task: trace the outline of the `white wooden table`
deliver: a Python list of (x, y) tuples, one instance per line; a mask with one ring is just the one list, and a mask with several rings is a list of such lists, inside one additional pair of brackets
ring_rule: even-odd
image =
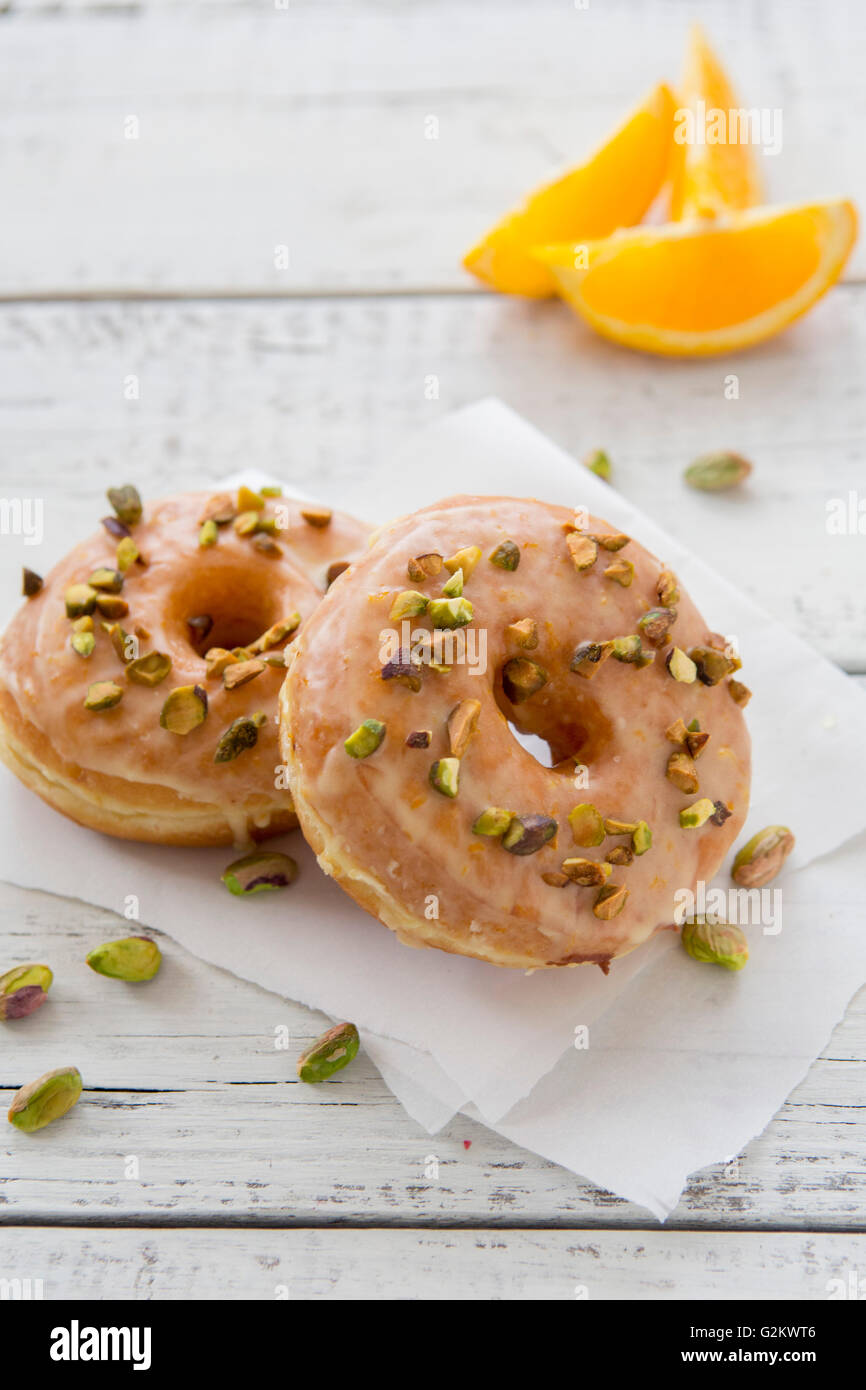
[[(861, 6), (734, 0), (592, 0), (586, 10), (565, 0), (375, 0), (123, 5), (30, 3), (0, 16), (0, 100), (6, 197), (0, 235), (0, 428), (3, 493), (98, 507), (107, 482), (135, 477), (149, 493), (201, 485), (247, 462), (273, 468), (313, 490), (365, 475), (377, 509), (387, 497), (387, 468), (406, 433), (481, 395), (498, 394), (577, 456), (599, 444), (613, 455), (616, 487), (712, 558), (718, 567), (848, 672), (866, 674), (866, 537), (827, 535), (826, 502), (864, 487), (866, 300), (862, 246), (844, 284), (789, 334), (756, 351), (713, 362), (670, 363), (629, 355), (589, 337), (559, 305), (526, 306), (477, 292), (459, 270), (459, 254), (488, 220), (557, 163), (580, 154), (651, 81), (676, 74), (686, 22), (697, 12), (734, 67), (746, 103), (784, 108), (785, 150), (768, 171), (777, 199), (866, 192), (862, 150), (866, 32)], [(167, 940), (161, 978), (138, 994), (86, 974), (95, 1010), (77, 1006), (85, 950), (118, 932), (117, 918), (83, 904), (1, 885), (0, 965), (43, 958), (57, 970), (50, 1005), (0, 1038), (0, 1087), (10, 1088), (67, 1058), (84, 1072), (88, 1102), (60, 1126), (0, 1146), (0, 1277), (43, 1278), (45, 1297), (524, 1297), (659, 1298), (826, 1297), (828, 1281), (864, 1267), (866, 991), (859, 994), (799, 1088), (735, 1165), (696, 1173), (667, 1225), (461, 1118), (432, 1140), (405, 1115), (364, 1056), (328, 1087), (297, 1085), (272, 1030), (285, 1022), (299, 1050), (323, 1019), (201, 963)], [(697, 452), (725, 444), (756, 463), (747, 495), (712, 500), (683, 490), (680, 472)], [(27, 555), (17, 537), (1, 537), (2, 580), (9, 586)], [(725, 377), (737, 373), (740, 399), (725, 399)], [(424, 1176), (429, 1154), (439, 1158), (438, 1180)]]

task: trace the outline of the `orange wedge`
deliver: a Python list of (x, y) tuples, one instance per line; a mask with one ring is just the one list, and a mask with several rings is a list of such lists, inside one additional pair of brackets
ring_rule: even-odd
[(485, 283), (502, 292), (542, 298), (556, 293), (555, 281), (543, 264), (531, 257), (531, 247), (580, 238), (598, 238), (639, 221), (655, 198), (667, 175), (672, 149), (674, 100), (667, 86), (659, 84), (587, 162), (533, 193), (522, 206), (499, 222), (464, 258), (463, 265)]
[(725, 73), (700, 27), (694, 24), (690, 32), (684, 73), (679, 94), (681, 102), (674, 119), (675, 154), (672, 163), (671, 216), (673, 220), (714, 217), (729, 211), (743, 210), (760, 203), (762, 195), (762, 183), (758, 170), (753, 147), (748, 141), (748, 129), (742, 129), (730, 114), (740, 111), (739, 103)]
[(857, 219), (853, 204), (842, 200), (788, 207), (761, 207), (707, 222), (686, 222), (621, 230), (603, 241), (547, 247), (536, 251), (541, 261), (552, 271), (562, 296), (599, 333), (629, 347), (666, 355), (706, 355), (743, 348), (772, 336), (806, 311), (839, 277), (856, 239)]

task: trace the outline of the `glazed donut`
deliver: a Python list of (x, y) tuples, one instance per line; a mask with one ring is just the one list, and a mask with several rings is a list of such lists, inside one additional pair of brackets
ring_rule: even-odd
[(283, 653), (299, 626), (315, 608), (334, 573), (365, 546), (369, 529), (351, 518), (280, 497), (266, 498), (242, 488), (238, 494), (185, 494), (143, 507), (134, 488), (109, 490), (115, 510), (99, 532), (75, 547), (45, 579), (25, 570), (25, 601), (0, 642), (0, 756), (17, 776), (49, 804), (81, 824), (121, 838), (179, 845), (242, 844), (296, 825), (289, 792), (279, 785), (276, 698), (284, 674)]
[[(646, 550), (599, 519), (533, 500), (456, 496), (396, 521), (381, 532), (366, 556), (340, 577), (292, 646), (280, 699), (280, 741), (299, 822), (323, 869), (403, 941), (526, 969), (593, 963), (603, 967), (675, 921), (675, 893), (713, 876), (747, 815), (751, 748), (741, 708), (750, 692), (733, 677), (740, 660), (706, 624), (675, 578)], [(544, 740), (552, 766), (538, 761), (512, 730)]]

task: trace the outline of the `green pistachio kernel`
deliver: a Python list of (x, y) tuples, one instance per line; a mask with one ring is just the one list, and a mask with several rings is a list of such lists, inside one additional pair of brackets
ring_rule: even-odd
[(484, 836), (501, 837), (508, 829), (513, 817), (513, 813), (503, 808), (495, 807), (487, 807), (474, 821), (472, 827), (473, 833)]
[(499, 544), (489, 557), (491, 563), (506, 571), (515, 571), (518, 567), (520, 560), (520, 550), (518, 546), (513, 540), (507, 539)]
[(463, 568), (464, 582), (467, 582), (481, 558), (482, 553), (479, 546), (470, 546), (459, 550), (452, 556), (444, 561), (445, 568), (452, 574), (459, 568)]
[(603, 818), (594, 805), (587, 803), (582, 803), (575, 806), (568, 815), (568, 819), (571, 826), (574, 843), (582, 848), (599, 846), (605, 838), (605, 826)]
[(731, 873), (735, 882), (745, 887), (761, 887), (776, 877), (795, 844), (795, 837), (787, 826), (772, 825), (758, 832), (736, 854)]
[(610, 920), (621, 912), (629, 895), (629, 890), (623, 885), (606, 884), (600, 890), (593, 904), (592, 910), (595, 916), (602, 920)]
[(65, 605), (67, 618), (76, 618), (93, 613), (96, 603), (97, 595), (96, 590), (88, 584), (75, 584), (66, 589), (65, 596)]
[(270, 485), (259, 488), (259, 493), (261, 497), (266, 499), (271, 498), (277, 498), (283, 496), (283, 491), (281, 485)]
[(43, 1127), (67, 1113), (78, 1102), (82, 1089), (82, 1079), (76, 1067), (63, 1067), (48, 1072), (22, 1087), (15, 1096), (8, 1112), (8, 1121), (22, 1131), (33, 1132)]
[(623, 587), (630, 587), (634, 579), (635, 569), (633, 562), (626, 560), (617, 560), (602, 571), (605, 577)]
[(528, 658), (518, 657), (507, 661), (502, 668), (502, 682), (504, 693), (511, 703), (516, 704), (522, 703), (540, 690), (547, 682), (549, 678), (547, 670)]
[(118, 519), (127, 526), (133, 526), (140, 521), (142, 514), (142, 501), (136, 488), (130, 484), (117, 488), (108, 488), (106, 495)]
[(96, 607), (102, 616), (115, 621), (129, 613), (129, 605), (122, 597), (106, 593), (98, 593), (96, 599)]
[(612, 871), (611, 863), (605, 863), (582, 857), (570, 857), (563, 860), (561, 867), (562, 872), (573, 882), (582, 887), (603, 886)]
[(160, 652), (154, 651), (129, 662), (126, 667), (126, 676), (129, 681), (152, 688), (159, 684), (170, 673), (172, 665), (171, 658), (167, 655)]
[(716, 811), (715, 803), (710, 798), (702, 798), (679, 811), (679, 821), (681, 828), (697, 828), (705, 824)]
[(444, 585), (442, 591), (443, 595), (449, 598), (453, 598), (461, 596), (463, 592), (464, 576), (462, 568), (458, 568)]
[(162, 959), (159, 947), (152, 939), (142, 936), (134, 936), (102, 944), (89, 952), (85, 960), (90, 968), (101, 975), (129, 982), (143, 982), (152, 979), (160, 969)]
[(201, 526), (198, 535), (198, 543), (200, 548), (209, 548), (216, 544), (219, 532), (216, 521), (211, 518), (204, 521)]
[(730, 452), (721, 451), (700, 456), (684, 471), (684, 480), (690, 487), (705, 491), (722, 491), (736, 486), (743, 482), (752, 471), (752, 465), (740, 455)]
[(557, 834), (558, 822), (551, 817), (542, 814), (514, 815), (509, 826), (501, 842), (504, 848), (513, 855), (524, 856), (538, 852)]
[(709, 646), (698, 646), (690, 649), (688, 656), (695, 665), (696, 669), (697, 679), (706, 685), (713, 686), (717, 684), (726, 676), (738, 669), (738, 662), (727, 656), (725, 652)]
[(213, 762), (219, 763), (231, 761), (244, 751), (256, 745), (258, 738), (258, 731), (267, 721), (267, 716), (260, 711), (250, 716), (243, 716), (233, 721), (220, 737)]
[(585, 466), (596, 475), (606, 481), (610, 480), (612, 470), (609, 456), (604, 450), (594, 449), (587, 454), (583, 461)]
[(386, 725), (375, 719), (365, 719), (344, 742), (345, 751), (353, 758), (362, 759), (370, 756), (381, 746), (386, 734)]
[(84, 702), (85, 708), (94, 711), (101, 711), (113, 708), (119, 704), (123, 697), (123, 689), (111, 681), (101, 681), (90, 685)]
[(206, 691), (199, 685), (189, 685), (174, 688), (164, 702), (160, 715), (160, 726), (168, 731), (178, 735), (186, 735), (204, 722), (208, 712), (208, 701)]
[(654, 647), (660, 647), (667, 638), (670, 630), (678, 616), (675, 609), (657, 607), (649, 610), (639, 619), (637, 626), (641, 635)]
[(438, 791), (449, 798), (454, 798), (458, 795), (460, 760), (454, 756), (437, 760), (432, 764), (429, 775), (430, 784)]
[(419, 591), (411, 590), (405, 590), (396, 595), (389, 614), (390, 621), (397, 621), (405, 617), (416, 616), (425, 613), (430, 602), (428, 597)]
[(124, 574), (119, 570), (104, 566), (96, 569), (91, 575), (88, 582), (91, 588), (100, 591), (116, 594), (122, 589), (124, 581)]
[(635, 854), (639, 856), (648, 851), (652, 845), (652, 832), (646, 821), (641, 820), (637, 824), (632, 834), (632, 847)]
[(250, 488), (245, 485), (241, 485), (238, 490), (237, 497), (237, 510), (242, 513), (249, 510), (257, 512), (263, 509), (264, 505), (264, 499), (263, 494)]
[(125, 572), (139, 558), (140, 554), (138, 547), (132, 537), (124, 537), (118, 543), (116, 550), (116, 563), (118, 571)]
[(95, 647), (95, 635), (91, 632), (74, 632), (71, 638), (71, 645), (74, 651), (80, 656), (86, 658), (90, 657)]
[(612, 656), (617, 660), (626, 664), (640, 664), (643, 654), (640, 635), (635, 634), (613, 639), (613, 645)]
[(434, 628), (455, 629), (466, 625), (472, 621), (474, 613), (473, 606), (465, 597), (454, 597), (452, 598), (434, 598), (429, 601), (428, 613)]
[(53, 973), (48, 966), (40, 963), (28, 963), (10, 969), (0, 976), (0, 996), (8, 995), (20, 989), (37, 986), (47, 993), (53, 982)]
[(35, 597), (42, 590), (44, 581), (38, 573), (26, 567), (22, 567), (22, 595), (29, 598)]
[(693, 660), (677, 647), (672, 647), (668, 652), (665, 658), (665, 665), (670, 675), (676, 680), (683, 683), (693, 683), (697, 676), (697, 668)]
[(744, 934), (738, 927), (725, 923), (708, 921), (703, 917), (699, 917), (683, 925), (681, 933), (681, 944), (689, 955), (698, 962), (716, 964), (734, 972), (744, 967), (749, 957), (748, 945)]
[(302, 1052), (297, 1061), (297, 1073), (300, 1080), (307, 1083), (317, 1083), (328, 1079), (335, 1073), (349, 1064), (357, 1054), (360, 1040), (357, 1028), (353, 1023), (343, 1022), (335, 1025), (319, 1037)]
[(234, 896), (250, 896), (259, 892), (274, 891), (290, 886), (297, 876), (298, 868), (296, 860), (280, 852), (268, 851), (252, 853), (233, 862), (223, 872), (220, 879)]

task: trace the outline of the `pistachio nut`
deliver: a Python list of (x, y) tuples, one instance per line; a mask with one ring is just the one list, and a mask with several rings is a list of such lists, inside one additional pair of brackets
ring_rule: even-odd
[(731, 677), (727, 682), (727, 687), (732, 698), (739, 707), (745, 707), (751, 698), (752, 694), (751, 690), (741, 682)]
[(744, 933), (737, 927), (726, 923), (708, 921), (702, 916), (684, 924), (681, 931), (681, 943), (688, 954), (698, 962), (716, 964), (734, 972), (744, 968), (749, 956), (748, 947)]
[(250, 644), (247, 649), (253, 655), (261, 654), (276, 647), (300, 626), (301, 616), (298, 611), (294, 611), (288, 618), (274, 624), (270, 627)]
[(53, 981), (53, 973), (48, 966), (40, 963), (30, 963), (13, 967), (0, 976), (0, 997), (11, 994), (23, 988), (38, 987), (45, 993), (49, 990)]
[(489, 557), (491, 563), (500, 568), (507, 571), (514, 571), (518, 568), (520, 560), (520, 548), (512, 539), (506, 539), (497, 546)]
[(434, 761), (430, 769), (429, 780), (434, 788), (445, 796), (453, 799), (458, 795), (459, 787), (459, 776), (460, 760), (456, 757), (448, 757)]
[(646, 821), (642, 820), (638, 822), (632, 836), (632, 848), (636, 856), (640, 856), (647, 852), (652, 846), (652, 832)]
[(434, 551), (412, 558), (408, 561), (407, 568), (408, 577), (415, 583), (424, 582), (427, 578), (436, 577), (440, 572), (443, 566), (443, 557)]
[(426, 748), (430, 746), (432, 739), (432, 730), (416, 730), (410, 731), (405, 740), (405, 746), (412, 748)]
[(614, 818), (605, 817), (603, 823), (605, 834), (610, 836), (633, 835), (637, 828), (637, 823), (627, 822)]
[(676, 680), (682, 683), (693, 683), (697, 676), (697, 668), (695, 662), (679, 648), (674, 646), (667, 653), (665, 659), (665, 665), (670, 675)]
[(630, 587), (633, 581), (635, 572), (634, 564), (627, 560), (617, 560), (603, 571), (605, 577), (619, 584), (623, 587)]
[(514, 815), (501, 841), (504, 848), (512, 854), (522, 856), (536, 853), (556, 835), (558, 827), (556, 820), (548, 816), (539, 814)]
[(386, 725), (375, 719), (365, 719), (344, 742), (345, 751), (352, 757), (358, 759), (363, 759), (373, 754), (381, 746), (386, 734)]
[(78, 1102), (82, 1089), (82, 1079), (76, 1067), (63, 1067), (45, 1073), (19, 1090), (15, 1096), (8, 1112), (8, 1121), (22, 1131), (33, 1132), (43, 1127), (67, 1113)]
[(464, 583), (468, 581), (471, 575), (481, 558), (482, 553), (479, 546), (471, 546), (460, 549), (448, 559), (444, 560), (445, 568), (452, 574), (459, 568), (463, 569)]
[(119, 704), (123, 697), (123, 689), (111, 681), (101, 681), (90, 685), (84, 702), (85, 708), (94, 711), (102, 711), (113, 708)]
[(326, 574), (326, 587), (329, 588), (338, 577), (350, 567), (350, 562), (346, 561), (334, 561), (328, 567)]
[(519, 657), (508, 660), (502, 668), (502, 682), (504, 693), (512, 704), (519, 704), (536, 694), (547, 682), (549, 678), (547, 670), (528, 658)]
[(614, 638), (612, 644), (612, 656), (617, 660), (625, 664), (642, 665), (643, 652), (640, 635), (632, 634), (627, 636)]
[(26, 567), (22, 567), (22, 595), (28, 598), (31, 598), (38, 594), (43, 587), (43, 579), (38, 573)]
[(260, 518), (259, 511), (255, 509), (242, 510), (234, 519), (233, 526), (237, 535), (243, 537), (249, 537), (258, 531)]
[(241, 485), (238, 489), (237, 496), (237, 512), (241, 513), (248, 511), (258, 512), (264, 509), (265, 503), (264, 497), (257, 491), (252, 489), (245, 485)]
[(629, 895), (629, 890), (623, 885), (606, 884), (600, 890), (593, 904), (592, 909), (594, 915), (601, 920), (610, 920), (621, 912)]
[(220, 494), (211, 498), (206, 505), (199, 519), (199, 524), (203, 525), (207, 520), (213, 520), (218, 527), (227, 525), (233, 520), (238, 510), (232, 497), (228, 494)]
[(605, 831), (603, 818), (592, 803), (582, 803), (575, 806), (569, 813), (568, 818), (572, 831), (574, 843), (581, 847), (592, 847), (600, 845), (605, 837)]
[(534, 619), (525, 618), (508, 625), (505, 631), (506, 638), (516, 645), (528, 650), (534, 650), (538, 645), (538, 633), (537, 624)]
[(580, 857), (568, 857), (561, 863), (561, 872), (567, 876), (569, 880), (581, 886), (590, 887), (595, 887), (603, 885), (609, 877), (612, 871), (611, 864)]
[(737, 669), (737, 663), (723, 652), (709, 646), (697, 646), (690, 649), (688, 655), (691, 661), (695, 664), (697, 679), (707, 686), (714, 686), (733, 671)]
[(259, 533), (253, 535), (252, 545), (255, 550), (270, 558), (277, 558), (283, 554), (282, 548), (269, 534)]
[(506, 809), (498, 807), (488, 807), (473, 821), (472, 830), (475, 834), (492, 837), (501, 837), (508, 829), (513, 818), (513, 813)]
[(447, 728), (451, 755), (458, 759), (463, 756), (476, 729), (481, 711), (481, 702), (476, 699), (464, 699), (448, 715)]
[(276, 498), (282, 497), (283, 491), (281, 485), (268, 485), (259, 488), (259, 494), (263, 499)]
[(104, 621), (101, 626), (108, 636), (115, 653), (120, 661), (125, 664), (132, 660), (136, 649), (136, 644), (119, 622), (109, 623)]
[(610, 533), (606, 534), (593, 534), (592, 539), (605, 550), (611, 552), (616, 552), (620, 550), (630, 543), (630, 537), (623, 533)]
[(656, 592), (660, 603), (663, 607), (672, 608), (679, 602), (680, 595), (675, 575), (670, 570), (662, 569), (657, 584)]
[(434, 628), (455, 629), (466, 625), (471, 622), (474, 615), (473, 605), (464, 596), (454, 598), (434, 598), (429, 601), (428, 614)]
[(204, 642), (213, 627), (213, 619), (211, 615), (203, 614), (189, 617), (185, 620), (191, 645), (198, 647)]
[(211, 518), (202, 523), (198, 535), (198, 543), (200, 548), (209, 548), (217, 543), (219, 532), (216, 521)]
[(64, 598), (67, 617), (74, 619), (84, 615), (92, 614), (96, 604), (96, 591), (89, 584), (73, 584), (67, 588)]
[(89, 952), (85, 961), (95, 973), (129, 982), (143, 982), (152, 979), (160, 969), (162, 959), (161, 952), (155, 941), (143, 936), (134, 936), (101, 944)]
[(89, 586), (96, 590), (116, 594), (121, 591), (124, 581), (124, 575), (120, 570), (105, 566), (96, 569), (91, 575), (88, 581)]
[(699, 779), (691, 758), (686, 751), (675, 751), (669, 755), (666, 770), (666, 777), (681, 791), (686, 794), (695, 794), (699, 788)]
[(206, 691), (200, 685), (188, 685), (174, 688), (169, 695), (163, 705), (160, 715), (160, 726), (168, 731), (178, 735), (185, 736), (203, 723), (208, 713), (208, 701)]
[(0, 994), (0, 1021), (9, 1021), (24, 1017), (36, 1011), (45, 1002), (47, 995), (44, 989), (38, 984), (20, 986), (10, 993)]
[(718, 826), (722, 826), (732, 813), (731, 807), (722, 801), (717, 799), (714, 803), (714, 812), (710, 819), (711, 823)]
[(131, 534), (129, 527), (115, 516), (106, 516), (101, 519), (101, 524), (109, 534), (115, 539), (120, 539), (127, 537)]
[(223, 682), (225, 690), (232, 690), (254, 679), (267, 669), (266, 663), (259, 658), (248, 660), (239, 660), (227, 666), (223, 672)]
[(205, 657), (206, 663), (206, 674), (208, 678), (220, 677), (227, 666), (235, 663), (237, 659), (232, 652), (224, 648), (215, 647), (208, 650)]
[(301, 516), (305, 522), (317, 529), (323, 529), (329, 526), (332, 520), (333, 514), (332, 510), (324, 507), (318, 507), (308, 506), (301, 509)]
[(297, 876), (298, 868), (296, 861), (288, 855), (274, 851), (263, 851), (247, 855), (231, 863), (223, 872), (220, 879), (234, 896), (247, 896), (266, 891), (274, 891), (290, 886)]
[(594, 449), (589, 452), (583, 460), (585, 467), (605, 481), (609, 481), (611, 476), (611, 463), (608, 455), (604, 450)]
[(571, 881), (568, 876), (564, 873), (556, 871), (546, 871), (541, 874), (542, 879), (547, 885), (559, 888), (563, 888), (569, 885)]
[(578, 645), (574, 652), (570, 665), (570, 670), (587, 679), (592, 679), (605, 660), (613, 653), (614, 643), (610, 641), (602, 642), (593, 642), (587, 641)]
[(129, 605), (121, 596), (105, 593), (98, 593), (96, 599), (96, 607), (104, 618), (114, 621), (127, 615), (129, 611)]
[(639, 619), (637, 626), (641, 635), (654, 647), (660, 647), (666, 641), (671, 628), (676, 621), (678, 615), (676, 609), (661, 608), (657, 607), (649, 610)]
[(140, 553), (137, 545), (131, 536), (122, 538), (118, 543), (115, 554), (117, 570), (123, 573), (130, 568), (133, 563), (140, 558)]
[(461, 596), (463, 592), (464, 580), (464, 576), (462, 568), (458, 568), (453, 573), (449, 579), (444, 585), (442, 591), (443, 595), (450, 598)]
[(238, 718), (225, 730), (219, 739), (213, 761), (219, 763), (231, 761), (244, 751), (256, 745), (259, 730), (267, 721), (267, 716), (261, 712)]
[(698, 828), (705, 824), (716, 811), (715, 803), (710, 798), (703, 798), (682, 809), (679, 813), (679, 823), (682, 828)]
[(381, 678), (386, 681), (394, 681), (405, 686), (414, 692), (420, 691), (422, 684), (422, 675), (420, 663), (412, 658), (411, 652), (406, 649), (401, 649), (394, 658), (388, 661), (381, 669)]
[(430, 602), (429, 597), (416, 590), (406, 590), (397, 594), (393, 601), (389, 615), (390, 621), (398, 621), (405, 617), (415, 616), (425, 613)]
[(615, 845), (605, 856), (606, 862), (611, 865), (623, 866), (627, 866), (633, 862), (634, 856), (634, 851), (629, 845)]
[(692, 488), (704, 491), (721, 491), (737, 486), (747, 478), (752, 470), (752, 465), (740, 455), (732, 452), (721, 451), (703, 455), (693, 461), (684, 472), (684, 480)]
[(357, 1054), (360, 1040), (357, 1028), (353, 1023), (343, 1022), (335, 1025), (320, 1036), (301, 1053), (297, 1062), (297, 1073), (300, 1080), (307, 1083), (317, 1083), (328, 1079), (335, 1073), (349, 1064)]
[(596, 563), (598, 552), (598, 547), (596, 542), (592, 537), (580, 532), (572, 532), (567, 535), (566, 540), (570, 555), (575, 568), (581, 573), (589, 571)]
[(693, 760), (699, 758), (710, 737), (709, 733), (699, 730), (697, 731), (688, 731), (686, 735), (686, 745), (690, 755)]
[(74, 632), (70, 640), (70, 645), (80, 657), (89, 658), (92, 654), (95, 647), (95, 637), (93, 632)]
[(109, 488), (106, 495), (117, 517), (124, 525), (131, 527), (137, 524), (141, 519), (143, 508), (140, 496), (136, 488), (130, 484), (117, 488)]
[(170, 673), (172, 664), (170, 657), (162, 652), (155, 651), (130, 661), (126, 667), (126, 676), (129, 681), (152, 688), (159, 684)]
[(682, 718), (678, 718), (665, 730), (665, 736), (669, 741), (678, 746), (684, 746), (686, 743), (688, 731)]
[(795, 844), (795, 837), (787, 826), (773, 825), (765, 828), (752, 837), (736, 854), (732, 868), (732, 880), (745, 887), (762, 887), (776, 877)]

